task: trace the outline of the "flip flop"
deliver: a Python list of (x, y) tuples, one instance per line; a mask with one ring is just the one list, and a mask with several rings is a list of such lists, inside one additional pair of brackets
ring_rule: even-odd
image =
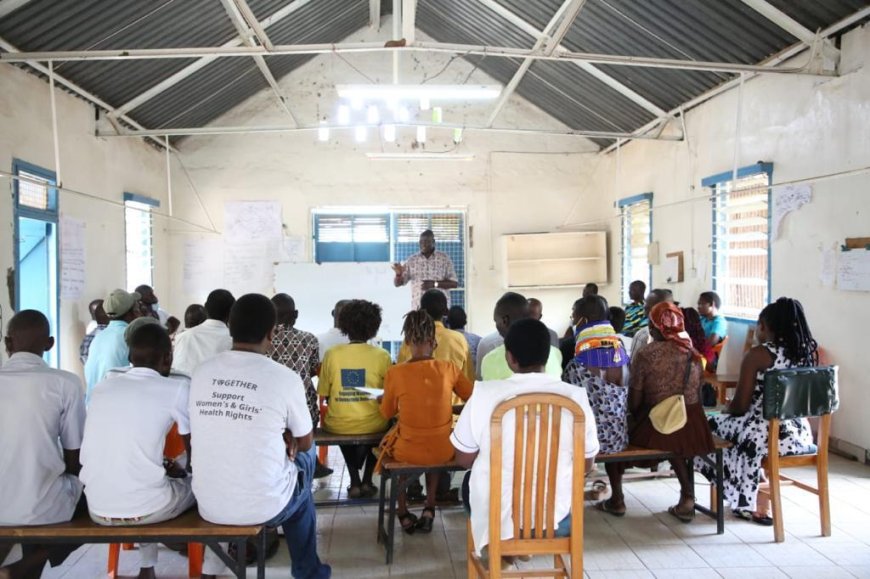
[(611, 498), (606, 500), (602, 501), (595, 504), (595, 508), (600, 511), (604, 512), (617, 517), (625, 517), (625, 510), (621, 511), (618, 511), (613, 508), (611, 504)]
[(418, 520), (417, 516), (409, 512), (405, 512), (404, 514), (398, 514), (397, 512), (397, 517), (400, 523), (402, 530), (407, 534), (411, 535), (417, 530)]
[(595, 501), (599, 500), (607, 493), (608, 484), (601, 480), (597, 480), (593, 482), (590, 490), (584, 493), (584, 500)]
[(694, 520), (695, 514), (694, 508), (689, 514), (677, 512), (676, 506), (672, 506), (668, 508), (667, 512), (677, 519), (684, 523), (690, 523)]
[(735, 516), (744, 520), (752, 522), (764, 526), (773, 526), (773, 519), (767, 515), (759, 515), (756, 513), (746, 510), (733, 510)]

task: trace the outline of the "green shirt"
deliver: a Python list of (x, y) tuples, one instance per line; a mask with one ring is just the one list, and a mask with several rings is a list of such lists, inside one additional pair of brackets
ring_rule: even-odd
[[(482, 380), (501, 380), (509, 378), (514, 374), (508, 365), (505, 354), (507, 352), (503, 344), (487, 354), (482, 360), (481, 369)], [(562, 371), (562, 355), (558, 348), (550, 346), (550, 354), (545, 369), (545, 373), (551, 376), (556, 377), (561, 379)]]

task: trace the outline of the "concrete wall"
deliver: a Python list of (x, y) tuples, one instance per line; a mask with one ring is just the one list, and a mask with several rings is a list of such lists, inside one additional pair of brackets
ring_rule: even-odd
[[(56, 98), (63, 186), (96, 197), (90, 198), (63, 191), (59, 193), (59, 213), (86, 221), (87, 276), (84, 294), (79, 301), (61, 301), (59, 320), (60, 332), (54, 329), (61, 352), (61, 367), (79, 373), (78, 348), (86, 325), (90, 318), (87, 308), (89, 301), (125, 284), (124, 208), (104, 201), (122, 202), (123, 192), (137, 193), (161, 200), (161, 211), (165, 211), (166, 181), (162, 154), (138, 140), (105, 141), (94, 137), (95, 109), (83, 100), (58, 89)], [(10, 65), (0, 65), (0, 144), (0, 170), (11, 174), (13, 159), (19, 159), (50, 170), (55, 169), (49, 87), (45, 81)], [(4, 275), (0, 298), (4, 327), (13, 313), (5, 282), (5, 274), (13, 264), (14, 232), (11, 178), (0, 177), (0, 268)], [(155, 285), (158, 291), (168, 286), (167, 271), (166, 220), (154, 217)]]

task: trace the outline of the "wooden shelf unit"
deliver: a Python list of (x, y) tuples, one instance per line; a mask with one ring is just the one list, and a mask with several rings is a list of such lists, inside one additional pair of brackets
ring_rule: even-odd
[(607, 283), (607, 253), (606, 232), (597, 231), (593, 232), (574, 232), (519, 234), (504, 235), (504, 283), (506, 288), (554, 288), (577, 287), (590, 282), (602, 284)]

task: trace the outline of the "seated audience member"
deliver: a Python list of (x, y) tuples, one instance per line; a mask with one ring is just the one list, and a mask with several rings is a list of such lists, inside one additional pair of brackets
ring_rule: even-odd
[(465, 329), (467, 325), (467, 316), (465, 310), (460, 306), (452, 306), (449, 310), (447, 316), (447, 324), (450, 329), (460, 332), (465, 338), (468, 344), (472, 360), (476, 362), (478, 345), (481, 340), (481, 336), (467, 331)]
[(478, 345), (475, 360), (476, 377), (478, 380), (482, 379), (482, 372), (481, 372), (483, 360), (488, 353), (502, 345), (504, 343), (504, 339), (498, 331), (495, 331), (482, 337)]
[(594, 295), (598, 295), (599, 289), (596, 283), (586, 283), (582, 291), (582, 297), (586, 297)]
[(161, 325), (165, 327), (171, 315), (159, 306), (158, 298), (154, 292), (153, 288), (148, 285), (144, 284), (137, 287), (134, 291), (141, 296), (140, 301), (143, 307), (142, 315), (153, 317), (159, 321)]
[(574, 305), (574, 318), (578, 320), (575, 351), (562, 377), (564, 382), (584, 388), (595, 416), (601, 453), (623, 452), (628, 443), (627, 425), (628, 371), (629, 358), (619, 337), (608, 319), (609, 313), (606, 300), (600, 296), (594, 295), (576, 301)]
[(721, 299), (716, 292), (708, 291), (700, 294), (698, 301), (698, 311), (701, 316), (701, 321), (707, 341), (710, 347), (714, 347), (722, 341), (727, 335), (727, 323), (724, 316), (717, 314), (721, 306)]
[(630, 351), (631, 339), (624, 335), (624, 327), (626, 315), (625, 310), (617, 306), (613, 306), (609, 308), (609, 319), (610, 323), (626, 351), (630, 355)]
[[(298, 317), (294, 299), (285, 293), (279, 293), (272, 297), (272, 302), (276, 309), (277, 321), (273, 335), (272, 344), (268, 354), (273, 360), (297, 373), (303, 381), (307, 403), (313, 426), (315, 429), (320, 420), (320, 415), (317, 392), (311, 377), (317, 375), (320, 365), (318, 340), (313, 334), (298, 329), (294, 326)], [(333, 470), (321, 464), (318, 459), (315, 469), (314, 478), (321, 478), (330, 475)]]
[[(420, 302), (420, 310), (424, 311), (434, 320), (435, 332), (435, 346), (433, 357), (437, 360), (443, 360), (455, 364), (459, 369), (470, 381), (474, 380), (474, 366), (469, 347), (463, 335), (454, 330), (447, 329), (441, 321), (447, 315), (447, 296), (442, 292), (436, 289), (430, 289), (423, 293)], [(397, 363), (405, 362), (412, 357), (412, 351), (409, 343), (404, 340), (397, 356)]]
[(341, 310), (350, 300), (339, 300), (335, 305), (331, 313), (333, 317), (334, 326), (326, 332), (317, 336), (319, 347), (319, 359), (323, 362), (326, 352), (335, 345), (349, 343), (349, 338), (341, 330), (339, 326), (339, 317)]
[[(527, 300), (530, 318), (538, 321), (542, 321), (543, 306), (541, 301), (535, 298), (530, 298)], [(548, 328), (550, 335), (551, 346), (559, 347), (559, 338), (557, 333), (553, 329)]]
[(622, 333), (629, 337), (633, 337), (641, 328), (646, 327), (648, 323), (647, 314), (644, 301), (646, 289), (646, 284), (640, 280), (634, 280), (629, 286), (629, 297), (631, 302), (625, 306), (625, 325)]
[(103, 302), (103, 308), (110, 321), (104, 330), (95, 336), (91, 343), (87, 360), (85, 364), (85, 376), (87, 384), (86, 402), (89, 398), (90, 393), (94, 386), (103, 379), (108, 371), (113, 368), (127, 366), (129, 353), (127, 345), (124, 339), (124, 333), (129, 323), (140, 316), (138, 304), (140, 297), (138, 293), (131, 293), (121, 289), (115, 289)]
[(702, 325), (702, 320), (699, 313), (696, 309), (690, 307), (688, 308), (681, 308), (685, 322), (685, 329), (691, 340), (694, 348), (702, 355), (702, 367), (707, 368), (712, 362), (714, 354), (706, 339)]
[[(82, 485), (77, 476), (79, 469), (79, 452), (85, 420), (85, 410), (81, 381), (74, 374), (48, 367), (42, 356), (55, 345), (46, 316), (35, 310), (22, 310), (12, 317), (8, 324), (4, 341), (9, 358), (0, 370), (0, 423), (3, 429), (0, 458), (0, 526), (44, 525), (68, 521), (83, 508)], [(27, 544), (22, 546), (23, 557), (18, 561), (0, 569), (0, 577), (39, 577), (46, 561), (57, 567), (78, 545)]]
[[(220, 353), (199, 365), (191, 380), (189, 405), (194, 476), (192, 483), (201, 517), (213, 523), (231, 525), (263, 524), (269, 527), (282, 526), (291, 558), (292, 577), (329, 578), (330, 567), (322, 563), (317, 554), (316, 513), (311, 492), (315, 462), (312, 425), (302, 381), (297, 374), (267, 357), (277, 316), (272, 302), (264, 295), (246, 294), (233, 304), (229, 320), (229, 330), (233, 341), (232, 350)], [(208, 549), (203, 566), (203, 577), (213, 577), (225, 568), (217, 555)]]
[[(670, 289), (653, 289), (647, 296), (644, 305), (644, 311), (647, 318), (651, 309), (656, 305), (661, 302), (673, 303), (673, 295)], [(645, 326), (636, 332), (632, 340), (630, 350), (632, 353), (632, 357), (636, 356), (645, 346), (652, 342), (648, 326)]]
[[(129, 341), (131, 368), (124, 373), (106, 378), (93, 388), (81, 451), (81, 479), (84, 484), (91, 519), (98, 524), (108, 526), (144, 525), (161, 522), (177, 517), (195, 503), (187, 471), (170, 461), (164, 464), (164, 445), (168, 433), (175, 423), (189, 451), (189, 419), (188, 414), (189, 378), (170, 377), (172, 349), (168, 333), (155, 318), (141, 318), (154, 320), (155, 324), (141, 325), (134, 329)], [(157, 558), (157, 544), (140, 544), (140, 578), (153, 577)]]
[[(435, 357), (437, 338), (437, 323), (425, 310), (408, 312), (403, 325), (404, 343), (410, 354), (406, 361), (390, 368), (384, 377), (384, 393), (380, 406), (381, 415), (388, 420), (398, 415), (398, 424), (385, 436), (381, 446), (382, 456), (389, 455), (403, 462), (421, 465), (433, 465), (442, 464), (452, 459), (454, 454), (449, 438), (453, 423), (452, 403), (454, 394), (464, 401), (472, 394), (472, 383), (461, 369), (449, 360), (440, 360)], [(427, 533), (431, 532), (435, 513), (435, 501), (439, 479), (438, 473), (426, 473), (427, 492), (426, 503), (420, 519), (408, 512), (405, 489), (399, 493), (397, 516), (404, 531), (409, 534), (417, 530)], [(429, 289), (421, 300), (425, 304)], [(446, 301), (443, 294), (436, 292)]]
[[(633, 356), (630, 380), (629, 411), (636, 421), (630, 436), (630, 443), (639, 447), (659, 449), (672, 452), (678, 457), (669, 461), (680, 483), (680, 500), (676, 505), (669, 507), (668, 512), (681, 521), (688, 522), (694, 518), (694, 489), (687, 459), (712, 452), (715, 447), (700, 399), (700, 389), (702, 381), (701, 356), (694, 348), (685, 330), (682, 311), (672, 303), (660, 302), (649, 313), (649, 331), (654, 341)], [(606, 469), (612, 489), (611, 498), (597, 504), (598, 509), (619, 517), (624, 516), (626, 509), (622, 485), (622, 479), (626, 463), (608, 463)], [(674, 425), (654, 423), (650, 417), (653, 407), (676, 395), (684, 396), (686, 423), (677, 430)]]
[[(709, 418), (709, 424), (715, 435), (730, 441), (735, 445), (724, 450), (725, 482), (724, 498), (737, 515), (763, 525), (772, 525), (768, 502), (759, 500), (758, 491), (762, 478), (761, 464), (768, 454), (768, 421), (763, 418), (764, 396), (764, 375), (767, 371), (818, 365), (818, 346), (812, 335), (800, 301), (788, 298), (780, 298), (760, 311), (756, 333), (761, 344), (750, 349), (742, 361), (735, 396), (724, 413)], [(784, 455), (806, 454), (814, 451), (813, 437), (807, 418), (780, 421), (779, 452)], [(701, 460), (696, 458), (695, 467), (710, 480), (714, 480), (715, 472)]]
[(186, 330), (200, 325), (208, 319), (208, 315), (204, 306), (199, 304), (192, 304), (187, 307), (184, 316), (184, 326)]
[(89, 305), (89, 310), (92, 318), (87, 327), (87, 332), (82, 341), (79, 352), (80, 356), (80, 360), (83, 365), (86, 363), (89, 352), (90, 346), (95, 336), (107, 326), (110, 320), (108, 318), (102, 306), (104, 300), (98, 299), (92, 301)]
[(172, 340), (175, 336), (181, 325), (181, 321), (177, 318), (173, 316), (169, 316), (164, 326)]
[[(365, 343), (376, 336), (381, 323), (381, 308), (376, 304), (363, 300), (349, 300), (341, 309), (339, 315), (339, 328), (351, 341), (347, 344), (335, 345), (327, 351), (321, 367), (318, 389), (320, 395), (328, 398), (328, 412), (323, 421), (323, 429), (339, 434), (368, 434), (387, 430), (387, 421), (381, 416), (377, 400), (355, 387), (382, 388), (384, 377), (391, 364), (390, 356), (384, 349)], [(376, 461), (372, 445), (339, 445), (346, 464), (350, 481), (348, 496), (354, 498), (374, 496), (378, 490), (371, 481)]]
[(173, 368), (190, 376), (202, 362), (232, 348), (232, 339), (227, 326), (232, 306), (236, 300), (231, 293), (224, 289), (216, 289), (209, 294), (204, 306), (208, 316), (206, 321), (180, 334), (175, 341)]
[[(524, 296), (514, 292), (507, 292), (497, 301), (493, 314), (496, 328), (500, 335), (505, 336), (510, 326), (516, 321), (529, 318), (528, 304)], [(503, 380), (508, 378), (514, 373), (507, 362), (505, 345), (503, 344), (486, 355), (482, 362), (481, 367), (482, 380)], [(561, 354), (557, 348), (550, 346), (551, 350), (546, 363), (546, 373), (556, 377), (561, 377), (562, 373), (561, 360)]]
[[(470, 508), (471, 530), (477, 554), (489, 543), (490, 467), (490, 420), (494, 410), (504, 400), (518, 395), (534, 393), (562, 395), (571, 399), (581, 407), (585, 416), (585, 472), (592, 471), (594, 458), (599, 448), (596, 431), (596, 423), (584, 389), (567, 384), (545, 373), (545, 368), (552, 349), (549, 343), (549, 333), (545, 325), (536, 320), (522, 319), (513, 324), (506, 333), (505, 342), (509, 364), (514, 374), (506, 380), (477, 383), (450, 438), (456, 450), (456, 461), (472, 470), (466, 475), (463, 491), (466, 508)], [(582, 481), (572, 481), (572, 462), (582, 458), (573, 456), (572, 421), (563, 416), (561, 424), (560, 446), (558, 455), (554, 521), (558, 521), (557, 536), (566, 536), (570, 528), (570, 506), (573, 485), (582, 485)], [(510, 496), (514, 486), (512, 461), (514, 440), (511, 434), (515, 429), (512, 412), (503, 418), (504, 443), (502, 497)], [(510, 500), (502, 500), (502, 539), (512, 539), (512, 506)]]

